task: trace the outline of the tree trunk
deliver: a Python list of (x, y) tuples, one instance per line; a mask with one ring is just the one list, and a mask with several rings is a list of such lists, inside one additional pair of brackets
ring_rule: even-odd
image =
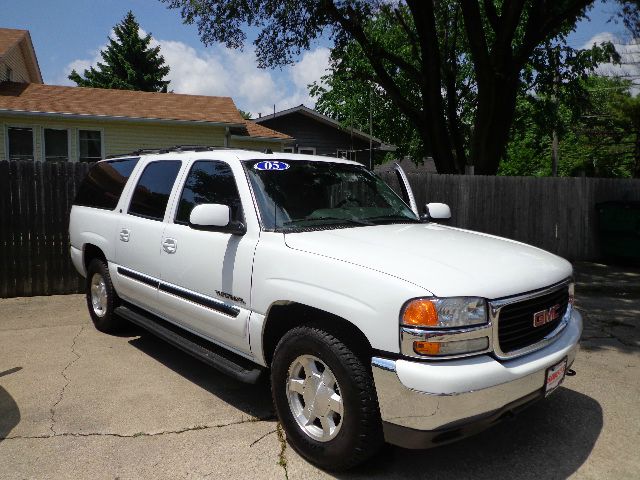
[(489, 81), (478, 82), (477, 107), (474, 122), (474, 129), (471, 135), (470, 148), (470, 159), (475, 168), (475, 175), (496, 175), (501, 160), (504, 156), (515, 111), (518, 83), (517, 75), (502, 75), (497, 73), (492, 75)]

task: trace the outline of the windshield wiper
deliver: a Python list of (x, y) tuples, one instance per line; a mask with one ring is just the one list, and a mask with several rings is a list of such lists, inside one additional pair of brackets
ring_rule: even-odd
[(415, 219), (407, 217), (400, 215), (381, 215), (379, 216), (369, 217), (368, 216), (366, 220), (374, 222), (383, 221), (388, 221), (392, 222), (395, 221), (399, 221), (413, 223), (421, 223), (419, 219)]
[(318, 221), (325, 222), (327, 221), (332, 222), (338, 221), (341, 222), (354, 224), (368, 226), (374, 225), (375, 224), (366, 220), (362, 220), (351, 218), (346, 218), (327, 216), (322, 216), (324, 217), (304, 218), (291, 220), (283, 223), (284, 226), (289, 226), (294, 225), (299, 223), (312, 222)]

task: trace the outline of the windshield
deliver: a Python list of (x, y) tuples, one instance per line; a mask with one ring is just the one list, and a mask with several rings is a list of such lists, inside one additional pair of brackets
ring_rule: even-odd
[(380, 179), (361, 165), (314, 161), (293, 160), (288, 162), (275, 160), (267, 161), (256, 160), (244, 162), (259, 208), (264, 228), (268, 230), (289, 231), (371, 225), (386, 223), (416, 223), (420, 220), (401, 199)]

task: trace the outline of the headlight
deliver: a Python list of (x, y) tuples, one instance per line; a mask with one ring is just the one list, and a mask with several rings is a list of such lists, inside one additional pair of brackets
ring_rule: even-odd
[(415, 327), (440, 328), (465, 327), (487, 324), (487, 315), (486, 302), (483, 298), (469, 297), (452, 297), (450, 298), (422, 298), (409, 301), (403, 308), (401, 314), (401, 323), (406, 326)]

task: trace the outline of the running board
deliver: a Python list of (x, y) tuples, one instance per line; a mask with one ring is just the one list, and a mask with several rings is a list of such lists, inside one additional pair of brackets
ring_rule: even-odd
[(229, 351), (181, 328), (133, 306), (121, 306), (115, 309), (114, 313), (146, 330), (216, 369), (244, 383), (255, 384), (259, 379), (264, 369), (247, 359)]

